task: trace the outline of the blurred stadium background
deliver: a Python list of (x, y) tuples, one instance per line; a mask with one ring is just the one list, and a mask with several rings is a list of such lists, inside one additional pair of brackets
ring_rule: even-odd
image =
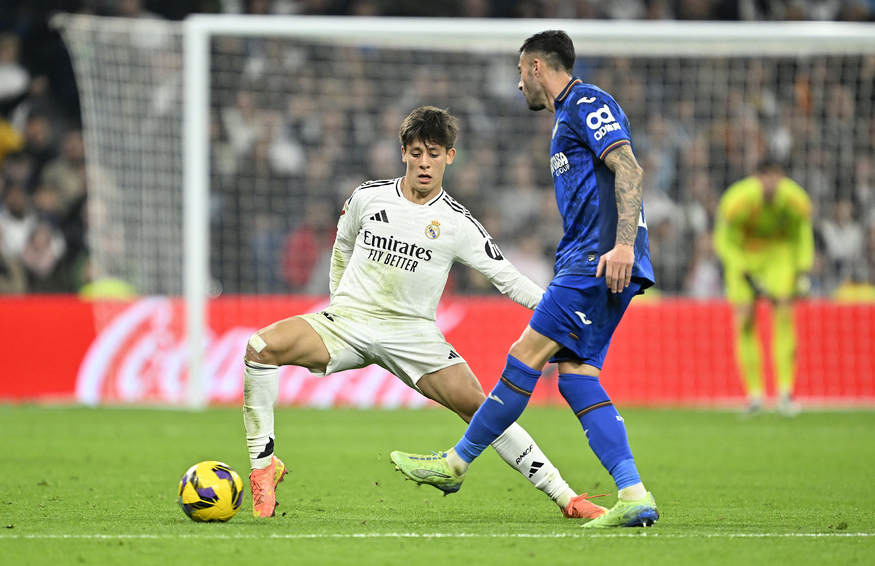
[[(810, 405), (875, 405), (875, 33), (873, 1), (565, 1), (463, 0), (431, 6), (389, 1), (59, 1), (5, 3), (0, 21), (0, 168), (3, 196), (0, 206), (0, 334), (6, 344), (39, 344), (55, 354), (34, 379), (4, 378), (0, 401), (56, 400), (86, 403), (236, 403), (241, 399), (240, 356), (249, 333), (277, 319), (324, 307), (335, 222), (344, 198), (362, 181), (402, 175), (396, 128), (411, 109), (426, 103), (448, 109), (462, 121), (458, 160), (448, 169), (445, 188), (483, 222), (507, 257), (542, 286), (548, 284), (561, 227), (550, 180), (548, 142), (553, 115), (528, 111), (517, 89), (516, 48), (527, 35), (548, 27), (578, 28), (576, 75), (613, 93), (630, 118), (637, 157), (645, 170), (645, 205), (658, 288), (634, 302), (609, 355), (606, 386), (617, 401), (642, 404), (726, 405), (740, 402), (742, 394), (733, 356), (731, 313), (722, 298), (720, 265), (710, 246), (716, 203), (726, 186), (747, 175), (766, 153), (787, 163), (789, 176), (806, 188), (815, 206), (816, 257), (811, 297), (799, 304), (799, 399)], [(202, 116), (209, 131), (203, 283), (194, 287), (205, 308), (200, 398), (187, 389), (191, 351), (184, 297), (192, 294), (187, 238), (185, 103), (188, 91), (183, 18), (196, 13), (245, 14), (254, 17), (298, 17), (301, 34), (216, 33), (209, 39), (208, 102)], [(455, 267), (437, 321), (485, 384), (492, 387), (507, 349), (529, 318), (473, 271)], [(421, 406), (423, 400), (377, 367), (315, 381), (305, 371), (287, 368), (282, 375), (280, 402), (289, 405), (382, 407)], [(383, 32), (307, 36), (307, 16), (335, 16), (335, 24)], [(549, 372), (537, 393), (542, 403), (559, 399)], [(660, 31), (662, 40), (642, 44), (633, 38), (643, 29)], [(501, 27), (523, 30), (508, 41), (483, 33)], [(11, 368), (22, 352), (9, 346), (0, 357)], [(422, 37), (401, 40), (395, 26), (405, 29)], [(453, 42), (441, 38), (457, 26)]]

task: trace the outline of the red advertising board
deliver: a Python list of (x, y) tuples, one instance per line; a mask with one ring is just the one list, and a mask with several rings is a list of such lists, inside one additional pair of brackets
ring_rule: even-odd
[(70, 296), (10, 297), (0, 296), (0, 375), (0, 401), (19, 400), (72, 400), (76, 376), (84, 355), (96, 336), (92, 305)]
[[(0, 402), (61, 401), (91, 404), (182, 404), (187, 376), (183, 302), (155, 296), (131, 302), (92, 304), (71, 296), (32, 296), (20, 298), (0, 297), (0, 369)], [(681, 299), (633, 302), (616, 334), (602, 374), (602, 383), (616, 402), (628, 405), (715, 405), (738, 402), (743, 398), (734, 356), (731, 310), (723, 301), (705, 302)], [(875, 305), (845, 305), (821, 300), (798, 305), (798, 365), (797, 396), (802, 402), (830, 404), (875, 404)], [(206, 379), (211, 404), (239, 404), (242, 397), (241, 365), (245, 343), (254, 331), (278, 319), (324, 308), (328, 302), (322, 297), (249, 297), (216, 298), (209, 303), (210, 332), (207, 338)], [(465, 358), (488, 391), (504, 367), (506, 352), (528, 322), (529, 311), (501, 297), (456, 297), (441, 301), (436, 322), (460, 354)], [(281, 368), (279, 404), (314, 407), (418, 407), (427, 402), (383, 369), (374, 366), (317, 379), (302, 368)], [(548, 366), (532, 400), (536, 403), (563, 403), (556, 386), (555, 366)], [(762, 306), (760, 314), (768, 318), (768, 307)]]

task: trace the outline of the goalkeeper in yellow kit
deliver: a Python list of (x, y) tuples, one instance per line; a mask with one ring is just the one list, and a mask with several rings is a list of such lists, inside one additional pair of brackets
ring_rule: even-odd
[(808, 292), (808, 275), (813, 263), (814, 249), (810, 199), (802, 188), (786, 176), (780, 164), (767, 159), (759, 164), (754, 175), (736, 182), (727, 189), (720, 200), (714, 236), (716, 252), (723, 263), (727, 299), (732, 303), (735, 312), (738, 358), (748, 398), (748, 412), (757, 412), (762, 409), (764, 390), (760, 347), (757, 337), (755, 321), (755, 301), (758, 297), (770, 299), (774, 306), (773, 356), (776, 375), (779, 413), (795, 416), (799, 409), (792, 399), (795, 374), (795, 350), (796, 342), (792, 305), (793, 299)]

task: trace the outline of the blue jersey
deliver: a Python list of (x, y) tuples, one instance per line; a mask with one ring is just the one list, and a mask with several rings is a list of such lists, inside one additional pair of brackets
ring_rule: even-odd
[[(551, 147), (551, 167), (557, 202), (563, 221), (564, 235), (556, 251), (555, 276), (572, 275), (595, 276), (600, 256), (614, 248), (618, 218), (615, 190), (615, 175), (603, 160), (610, 151), (622, 145), (632, 145), (628, 119), (616, 101), (606, 92), (574, 77), (555, 101), (555, 117)], [(649, 251), (648, 236), (642, 203), (638, 232), (634, 247), (635, 256), (632, 275), (644, 289), (654, 284), (654, 278)]]

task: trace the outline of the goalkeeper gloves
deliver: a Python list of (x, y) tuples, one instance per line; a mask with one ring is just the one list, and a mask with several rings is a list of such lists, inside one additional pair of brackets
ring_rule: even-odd
[(746, 272), (742, 275), (752, 289), (754, 293), (757, 298), (769, 298), (768, 292), (761, 282), (753, 277), (750, 273)]
[(804, 272), (797, 273), (795, 284), (795, 295), (797, 298), (806, 297), (810, 294), (811, 288), (811, 280), (809, 274)]

